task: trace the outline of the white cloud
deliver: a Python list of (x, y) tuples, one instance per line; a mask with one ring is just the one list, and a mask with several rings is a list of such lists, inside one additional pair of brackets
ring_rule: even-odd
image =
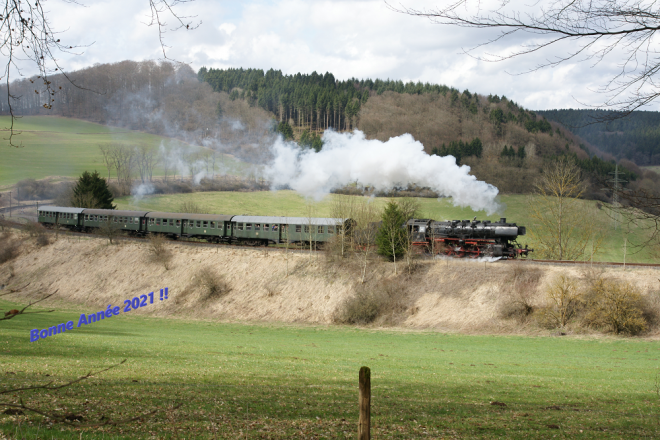
[[(427, 20), (394, 12), (381, 0), (350, 1), (310, 0), (235, 1), (198, 0), (177, 6), (182, 15), (196, 15), (203, 23), (193, 31), (171, 31), (177, 24), (168, 16), (165, 37), (169, 57), (191, 64), (194, 69), (202, 67), (248, 67), (280, 69), (286, 74), (330, 71), (338, 78), (385, 78), (439, 83), (484, 94), (504, 95), (531, 109), (574, 107), (602, 102), (604, 96), (593, 91), (619, 71), (615, 60), (592, 67), (589, 63), (569, 63), (523, 75), (514, 75), (532, 69), (547, 58), (562, 52), (562, 46), (547, 52), (497, 63), (483, 62), (464, 54), (462, 49), (469, 49), (495, 35), (492, 31), (438, 26)], [(93, 44), (77, 56), (63, 54), (59, 57), (68, 71), (99, 63), (163, 58), (156, 27), (145, 26), (150, 18), (147, 0), (82, 0), (86, 7), (58, 0), (52, 0), (52, 24), (65, 32), (61, 39), (74, 45)], [(486, 47), (486, 52), (505, 53), (522, 39)], [(439, 4), (435, 0), (403, 1), (419, 9), (432, 8)]]

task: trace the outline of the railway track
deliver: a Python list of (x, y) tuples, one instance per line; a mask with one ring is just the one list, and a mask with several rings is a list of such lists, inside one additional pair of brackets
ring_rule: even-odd
[(609, 266), (636, 267), (660, 267), (660, 264), (646, 263), (632, 263), (610, 262), (601, 262), (579, 261), (552, 260), (543, 260), (530, 259), (526, 260), (537, 264), (546, 264), (569, 265), (586, 265)]
[[(573, 261), (561, 260), (554, 260), (532, 259), (527, 258), (513, 261), (524, 261), (536, 264), (567, 265), (593, 265), (601, 267), (605, 266), (622, 267), (655, 267), (660, 268), (660, 264), (648, 263), (632, 263), (610, 262)], [(220, 244), (197, 241), (190, 241), (185, 238), (182, 238), (173, 242), (184, 245), (201, 247), (216, 248), (223, 246), (230, 246), (236, 249), (250, 249), (261, 248), (270, 251), (277, 251), (284, 252), (288, 250), (281, 247), (270, 246), (266, 247), (260, 246), (249, 246), (236, 244), (220, 243)], [(145, 243), (149, 240), (145, 237), (123, 236), (118, 236), (113, 240), (124, 241), (132, 241)], [(76, 232), (65, 230), (68, 237), (92, 237), (103, 238), (102, 236), (86, 233)], [(288, 249), (289, 252), (302, 253), (308, 252), (311, 250), (293, 246)], [(12, 221), (5, 217), (5, 221), (15, 227), (21, 230), (24, 225), (20, 223)], [(37, 205), (22, 205), (21, 208), (32, 207), (38, 206)], [(47, 229), (47, 233), (51, 234), (55, 234), (55, 232)], [(9, 208), (0, 208), (0, 213), (3, 210)], [(316, 253), (320, 250), (314, 250)], [(16, 210), (16, 207), (11, 208)]]
[[(12, 212), (27, 208), (35, 208), (39, 205), (36, 203), (33, 204), (17, 205), (12, 205), (10, 208), (9, 206), (0, 208), (0, 213), (9, 213), (11, 209)], [(44, 206), (43, 202), (41, 205)]]

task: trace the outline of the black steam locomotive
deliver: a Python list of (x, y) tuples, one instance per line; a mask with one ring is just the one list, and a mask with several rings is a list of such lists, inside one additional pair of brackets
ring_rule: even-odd
[(484, 221), (478, 221), (475, 217), (472, 221), (468, 220), (436, 221), (429, 219), (410, 219), (406, 224), (414, 245), (434, 254), (443, 254), (456, 257), (500, 257), (506, 259), (511, 259), (519, 257), (527, 257), (529, 253), (534, 251), (526, 246), (524, 248), (516, 241), (518, 236), (526, 235), (526, 228), (512, 223), (507, 223), (505, 218), (501, 218), (498, 222)]

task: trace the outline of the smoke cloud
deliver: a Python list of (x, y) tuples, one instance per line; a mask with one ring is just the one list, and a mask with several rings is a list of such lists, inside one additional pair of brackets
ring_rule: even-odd
[(356, 130), (352, 133), (339, 133), (327, 130), (323, 136), (324, 146), (318, 153), (313, 150), (302, 150), (295, 144), (278, 139), (273, 146), (274, 161), (266, 167), (265, 174), (271, 181), (274, 188), (288, 186), (304, 195), (320, 199), (334, 189), (356, 181), (379, 190), (386, 190), (396, 186), (415, 184), (431, 188), (439, 194), (452, 197), (453, 205), (461, 207), (469, 207), (476, 211), (485, 210), (489, 215), (501, 209), (496, 200), (499, 190), (469, 174), (470, 166), (458, 166), (453, 156), (430, 156), (424, 152), (423, 145), (408, 134), (391, 138), (387, 141), (367, 140), (363, 132)]
[(145, 195), (153, 194), (155, 188), (151, 183), (145, 182), (131, 188), (131, 193), (133, 197), (133, 202), (140, 202)]

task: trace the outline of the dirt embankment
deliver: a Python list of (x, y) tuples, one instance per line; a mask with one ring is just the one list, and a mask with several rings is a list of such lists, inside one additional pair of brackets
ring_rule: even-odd
[[(109, 304), (122, 306), (124, 300), (155, 291), (155, 303), (134, 312), (147, 315), (210, 318), (232, 321), (252, 321), (331, 324), (347, 301), (361, 291), (385, 289), (395, 305), (373, 324), (409, 328), (422, 328), (466, 332), (526, 333), (542, 331), (513, 319), (507, 319), (501, 311), (511, 301), (521, 297), (532, 306), (540, 306), (547, 301), (545, 291), (556, 276), (563, 273), (582, 280), (598, 275), (634, 283), (645, 296), (657, 296), (660, 289), (660, 270), (653, 268), (609, 268), (603, 270), (577, 266), (534, 265), (522, 262), (501, 261), (492, 263), (461, 260), (423, 261), (412, 275), (407, 275), (404, 264), (399, 263), (397, 271), (405, 273), (395, 276), (393, 264), (374, 261), (369, 263), (365, 285), (360, 283), (360, 269), (356, 263), (330, 263), (322, 254), (286, 253), (265, 248), (243, 249), (227, 246), (195, 247), (168, 241), (166, 246), (173, 253), (168, 268), (151, 260), (148, 242), (126, 242), (109, 246), (105, 239), (62, 237), (46, 247), (37, 247), (34, 239), (25, 239), (17, 258), (0, 265), (0, 286), (7, 290), (29, 284), (24, 291), (8, 296), (12, 300), (26, 302), (57, 290), (55, 303), (77, 304), (91, 311), (105, 309)], [(223, 287), (212, 293), (208, 287), (208, 273)], [(169, 300), (158, 301), (158, 289), (168, 286)]]

